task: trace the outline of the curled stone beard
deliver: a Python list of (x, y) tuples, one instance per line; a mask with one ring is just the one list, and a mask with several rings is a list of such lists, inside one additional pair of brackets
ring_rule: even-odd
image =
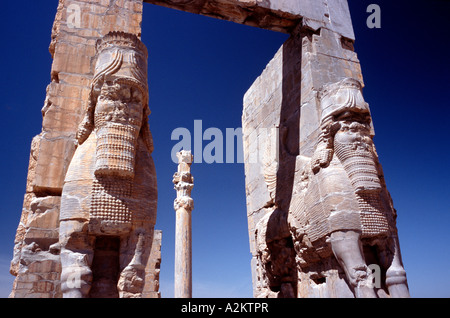
[(95, 166), (95, 173), (97, 176), (104, 175), (114, 175), (131, 179), (134, 177), (134, 171), (137, 140), (139, 134), (139, 130), (136, 126), (119, 123), (107, 122), (105, 125), (97, 129), (96, 159)]
[(90, 219), (90, 231), (93, 233), (99, 233), (116, 235), (126, 233), (131, 229), (132, 215), (130, 208), (130, 201), (132, 196), (133, 180), (135, 172), (135, 162), (137, 143), (139, 132), (139, 126), (128, 123), (128, 124), (106, 121), (96, 129), (97, 138), (95, 162), (95, 176), (91, 194)]
[(96, 133), (97, 137), (96, 151), (95, 172), (96, 176), (104, 176), (109, 175), (132, 179), (134, 178), (134, 171), (137, 142), (142, 122), (142, 114), (135, 111), (133, 112), (129, 109), (141, 109), (143, 105), (133, 102), (125, 103), (116, 100), (112, 101), (113, 94), (109, 93), (109, 99), (100, 102), (110, 106), (109, 111), (100, 112), (96, 112), (94, 116)]
[(89, 230), (93, 233), (100, 233), (114, 235), (120, 235), (129, 231), (133, 220), (130, 205), (132, 200), (133, 184), (135, 173), (135, 165), (138, 141), (142, 120), (142, 114), (139, 110), (143, 109), (142, 103), (130, 100), (125, 104), (113, 89), (104, 94), (97, 105), (102, 110), (95, 113), (94, 118), (96, 135), (97, 139), (96, 144), (94, 178), (91, 195), (90, 218)]
[(378, 172), (376, 165), (376, 157), (373, 150), (373, 144), (372, 140), (368, 134), (368, 130), (366, 126), (358, 122), (354, 122), (349, 125), (344, 123), (341, 127), (341, 131), (345, 131), (352, 130), (357, 132), (352, 136), (357, 136), (357, 138), (349, 138), (345, 135), (341, 136), (335, 136), (334, 141), (334, 150), (338, 159), (340, 160), (349, 177), (350, 181), (354, 188), (358, 204), (361, 210), (360, 217), (362, 228), (362, 237), (373, 237), (383, 235), (387, 235), (389, 228), (385, 212), (385, 208), (381, 196), (382, 187)]

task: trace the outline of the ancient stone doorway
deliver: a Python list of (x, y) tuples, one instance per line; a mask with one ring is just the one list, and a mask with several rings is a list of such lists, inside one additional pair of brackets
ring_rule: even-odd
[[(144, 5), (142, 40), (149, 46), (149, 86), (152, 113), (149, 120), (153, 135), (164, 136), (165, 145), (156, 139), (154, 157), (157, 170), (168, 164), (171, 159), (169, 155), (173, 149), (184, 137), (180, 137), (170, 141), (171, 134), (178, 128), (186, 129), (190, 133), (191, 147), (193, 151), (201, 154), (212, 141), (201, 137), (210, 129), (217, 129), (223, 138), (223, 147), (220, 155), (207, 162), (208, 158), (201, 156), (201, 162), (193, 164), (194, 184), (193, 194), (195, 208), (192, 213), (193, 225), (193, 295), (208, 295), (203, 286), (206, 282), (212, 286), (221, 286), (221, 280), (217, 273), (223, 273), (238, 285), (239, 295), (246, 297), (251, 296), (251, 272), (250, 265), (251, 256), (248, 251), (248, 234), (246, 213), (245, 182), (243, 158), (238, 158), (237, 148), (241, 143), (235, 135), (233, 159), (227, 160), (228, 129), (242, 128), (242, 100), (246, 90), (258, 76), (283, 43), (289, 36), (284, 33), (261, 29), (149, 5)], [(175, 192), (169, 185), (163, 189), (159, 187), (158, 207), (163, 207), (158, 211), (157, 228), (163, 230), (161, 280), (173, 280), (173, 228), (175, 213), (170, 208), (173, 203)], [(186, 44), (185, 36), (195, 45), (200, 41), (208, 41), (209, 37), (200, 34), (189, 36), (185, 30), (181, 30), (178, 35), (177, 30), (163, 31), (171, 26), (171, 19), (177, 19), (178, 23), (185, 24), (186, 30), (202, 32), (201, 28), (211, 24), (210, 37), (222, 38), (223, 44), (211, 39), (208, 56), (217, 56), (216, 62), (208, 60), (204, 61), (197, 59), (189, 62), (183, 58), (183, 46), (169, 45), (150, 33), (162, 33), (166, 38), (175, 37), (170, 41)], [(176, 95), (182, 98), (159, 96), (158, 88), (169, 83), (158, 65), (164, 59), (172, 61), (178, 57), (181, 61), (174, 61), (175, 65), (190, 63), (199, 67), (206, 80), (201, 80), (198, 75), (190, 77), (180, 73), (170, 73), (172, 88), (181, 84)], [(165, 124), (169, 129), (159, 127), (160, 107), (173, 107), (174, 111), (169, 123)], [(235, 51), (226, 47), (233, 45), (233, 40), (240, 32), (241, 38), (234, 41), (254, 43), (242, 47), (242, 51), (253, 52), (255, 62), (241, 54), (238, 45)], [(153, 12), (170, 12), (167, 24), (163, 24), (158, 31), (151, 28), (161, 21), (156, 17), (155, 24), (152, 24)], [(178, 78), (192, 82), (194, 78), (198, 84), (191, 85), (196, 93), (196, 87), (206, 86), (204, 95), (184, 91), (182, 82)], [(159, 182), (169, 181), (176, 168), (175, 162), (171, 170), (158, 173)], [(173, 294), (172, 284), (165, 285), (161, 282), (162, 297)], [(219, 297), (229, 295), (229, 291), (216, 288)], [(228, 78), (226, 85), (222, 87), (215, 87), (208, 82), (221, 83)], [(230, 62), (224, 60), (224, 55), (219, 55), (223, 49), (230, 55)], [(165, 45), (166, 57), (162, 56), (158, 43)], [(230, 268), (234, 268), (235, 278), (228, 274)], [(199, 150), (195, 149), (199, 138), (202, 143)], [(184, 109), (181, 105), (193, 105), (192, 108)], [(196, 55), (191, 48), (186, 48), (190, 54)], [(200, 21), (192, 28), (191, 21)], [(214, 160), (221, 157), (223, 164)], [(187, 102), (182, 100), (186, 93)], [(235, 229), (230, 237), (230, 229)], [(229, 244), (225, 246), (225, 236)], [(226, 66), (220, 65), (223, 60)], [(241, 91), (235, 93), (228, 90)], [(227, 99), (226, 95), (234, 95)], [(205, 196), (206, 191), (211, 195)]]
[[(408, 295), (405, 273), (402, 266), (395, 223), (395, 214), (372, 141), (374, 133), (367, 104), (362, 97), (363, 80), (358, 59), (353, 47), (354, 35), (346, 0), (317, 1), (177, 0), (170, 1), (150, 0), (148, 2), (186, 11), (229, 20), (239, 23), (289, 33), (289, 37), (244, 96), (242, 122), (248, 225), (252, 263), (253, 295), (259, 297), (339, 297), (404, 296)], [(116, 282), (103, 283), (98, 269), (109, 263), (114, 271), (117, 263), (117, 238), (104, 239), (100, 234), (103, 222), (118, 222), (129, 227), (127, 199), (136, 202), (137, 212), (144, 209), (139, 204), (148, 199), (144, 205), (156, 212), (156, 183), (154, 171), (143, 169), (154, 165), (135, 165), (141, 171), (133, 181), (137, 189), (148, 179), (152, 189), (148, 194), (124, 191), (110, 199), (100, 187), (89, 188), (79, 172), (91, 173), (83, 160), (88, 156), (91, 164), (97, 156), (95, 127), (107, 126), (109, 132), (120, 136), (116, 146), (137, 151), (141, 159), (150, 164), (153, 147), (146, 120), (141, 122), (141, 112), (147, 114), (147, 86), (144, 73), (146, 58), (135, 58), (142, 49), (140, 42), (143, 3), (137, 0), (84, 2), (68, 0), (59, 2), (50, 47), (53, 60), (51, 79), (43, 109), (43, 130), (33, 140), (23, 213), (17, 233), (15, 251), (11, 272), (17, 276), (12, 296), (61, 297), (60, 281), (67, 280), (74, 263), (62, 264), (73, 229), (86, 234), (84, 223), (99, 219), (92, 227), (99, 239), (94, 266), (94, 291)], [(149, 259), (138, 256), (123, 279), (127, 283), (138, 266), (140, 277), (146, 276), (144, 290), (125, 291), (124, 296), (158, 297), (160, 235), (153, 235), (154, 215), (149, 216), (142, 228), (133, 227), (133, 243), (150, 255)], [(376, 250), (386, 273), (385, 288), (373, 289), (370, 268), (363, 259), (363, 253)], [(103, 175), (115, 170), (121, 177), (134, 178), (133, 167), (115, 167), (113, 157), (107, 157), (105, 165), (95, 170), (100, 176), (89, 174), (88, 182), (104, 180)], [(121, 108), (124, 100), (136, 109), (131, 117), (112, 119), (110, 105)], [(339, 153), (343, 148), (352, 150), (364, 160), (358, 161)], [(356, 147), (352, 148), (349, 132), (357, 134)], [(107, 110), (92, 114), (98, 101)], [(120, 162), (129, 162), (133, 156), (120, 156)], [(39, 245), (43, 237), (55, 244)], [(93, 199), (85, 208), (83, 199), (88, 197)], [(99, 51), (105, 52), (104, 58), (96, 59)], [(129, 179), (120, 189), (129, 189)], [(131, 140), (133, 145), (130, 149), (123, 146)], [(141, 243), (152, 243), (152, 251)], [(106, 293), (114, 295), (113, 288), (108, 287)], [(74, 288), (74, 295), (80, 294), (81, 289)], [(92, 264), (85, 264), (86, 273)], [(345, 208), (337, 207), (343, 200)]]

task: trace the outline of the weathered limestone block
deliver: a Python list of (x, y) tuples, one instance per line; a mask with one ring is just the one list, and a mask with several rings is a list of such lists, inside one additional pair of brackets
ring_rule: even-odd
[(29, 245), (26, 245), (21, 249), (22, 253), (20, 270), (17, 274), (17, 278), (14, 282), (13, 289), (9, 297), (16, 298), (56, 298), (61, 296), (59, 285), (59, 280), (61, 268), (58, 254), (54, 251), (42, 251), (34, 242)]
[(145, 273), (145, 283), (142, 295), (143, 298), (161, 298), (161, 294), (159, 291), (159, 280), (161, 260), (162, 231), (158, 230), (154, 230), (154, 237), (150, 254), (147, 264)]
[(60, 196), (37, 197), (33, 194), (26, 194), (24, 202), (24, 209), (22, 213), (22, 218), (16, 236), (13, 260), (11, 263), (11, 273), (17, 277), (14, 283), (13, 290), (10, 297), (58, 297), (59, 293), (59, 273), (60, 269), (59, 252), (57, 245), (58, 239), (59, 215)]
[(33, 190), (36, 192), (40, 192), (57, 194), (62, 192), (61, 191), (65, 173), (60, 173), (67, 170), (72, 156), (75, 151), (76, 145), (74, 141), (70, 139), (59, 139), (49, 140), (45, 138), (45, 132), (41, 137), (39, 144), (38, 154), (38, 158), (35, 171), (35, 175), (33, 185)]
[[(34, 239), (44, 234), (43, 232), (39, 233), (41, 229), (48, 229), (52, 231), (56, 230), (59, 225), (59, 216), (60, 196), (49, 196), (47, 197), (38, 197), (32, 200), (30, 204), (30, 208), (31, 212), (28, 217), (27, 223), (28, 231), (25, 240), (30, 239), (30, 241), (34, 241)], [(44, 235), (56, 240), (58, 236), (56, 231), (56, 235), (52, 234)], [(35, 232), (35, 236), (31, 236), (29, 232)], [(38, 231), (31, 231), (35, 229)]]
[(14, 253), (13, 259), (11, 263), (11, 274), (12, 272), (15, 276), (19, 270), (21, 258), (21, 247), (34, 243), (41, 250), (49, 250), (50, 245), (58, 241), (59, 211), (60, 197), (56, 196), (41, 197), (37, 197), (33, 194), (25, 194), (24, 207), (20, 223), (16, 235)]

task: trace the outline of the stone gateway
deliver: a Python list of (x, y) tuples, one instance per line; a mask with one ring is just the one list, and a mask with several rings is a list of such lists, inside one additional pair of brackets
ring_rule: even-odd
[[(140, 37), (144, 2), (280, 32), (291, 35), (243, 97), (242, 137), (248, 224), (254, 297), (294, 298), (307, 297), (409, 297), (408, 284), (402, 261), (396, 222), (397, 214), (390, 196), (375, 146), (375, 132), (368, 103), (363, 96), (364, 82), (358, 58), (354, 48), (355, 39), (347, 0), (89, 0), (59, 0), (49, 46), (53, 61), (43, 109), (42, 132), (32, 139), (26, 189), (21, 217), (17, 230), (10, 272), (16, 277), (10, 297), (56, 298), (65, 297), (159, 297), (159, 274), (162, 232), (154, 229), (157, 212), (157, 188), (155, 168), (152, 157), (153, 141), (148, 122), (147, 49)], [(189, 216), (192, 209), (190, 194), (193, 183), (186, 164), (174, 178), (180, 200), (175, 201), (175, 209)], [(186, 289), (180, 297), (191, 297), (190, 272), (181, 279)], [(187, 256), (179, 264), (190, 262)]]

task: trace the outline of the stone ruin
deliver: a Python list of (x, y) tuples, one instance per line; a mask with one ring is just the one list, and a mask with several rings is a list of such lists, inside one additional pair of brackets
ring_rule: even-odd
[(27, 182), (22, 213), (16, 236), (11, 272), (16, 277), (10, 297), (159, 297), (159, 268), (161, 260), (161, 231), (155, 230), (157, 199), (156, 175), (151, 155), (153, 146), (148, 120), (147, 49), (140, 40), (143, 2), (149, 3), (290, 34), (290, 38), (285, 42), (245, 95), (242, 119), (248, 222), (254, 297), (409, 297), (406, 275), (402, 262), (396, 226), (396, 213), (386, 185), (373, 141), (374, 130), (369, 107), (362, 94), (364, 85), (360, 65), (353, 46), (355, 40), (347, 0), (103, 0), (91, 1), (59, 0), (49, 49), (52, 56), (51, 79), (42, 111), (42, 132), (32, 139)]

